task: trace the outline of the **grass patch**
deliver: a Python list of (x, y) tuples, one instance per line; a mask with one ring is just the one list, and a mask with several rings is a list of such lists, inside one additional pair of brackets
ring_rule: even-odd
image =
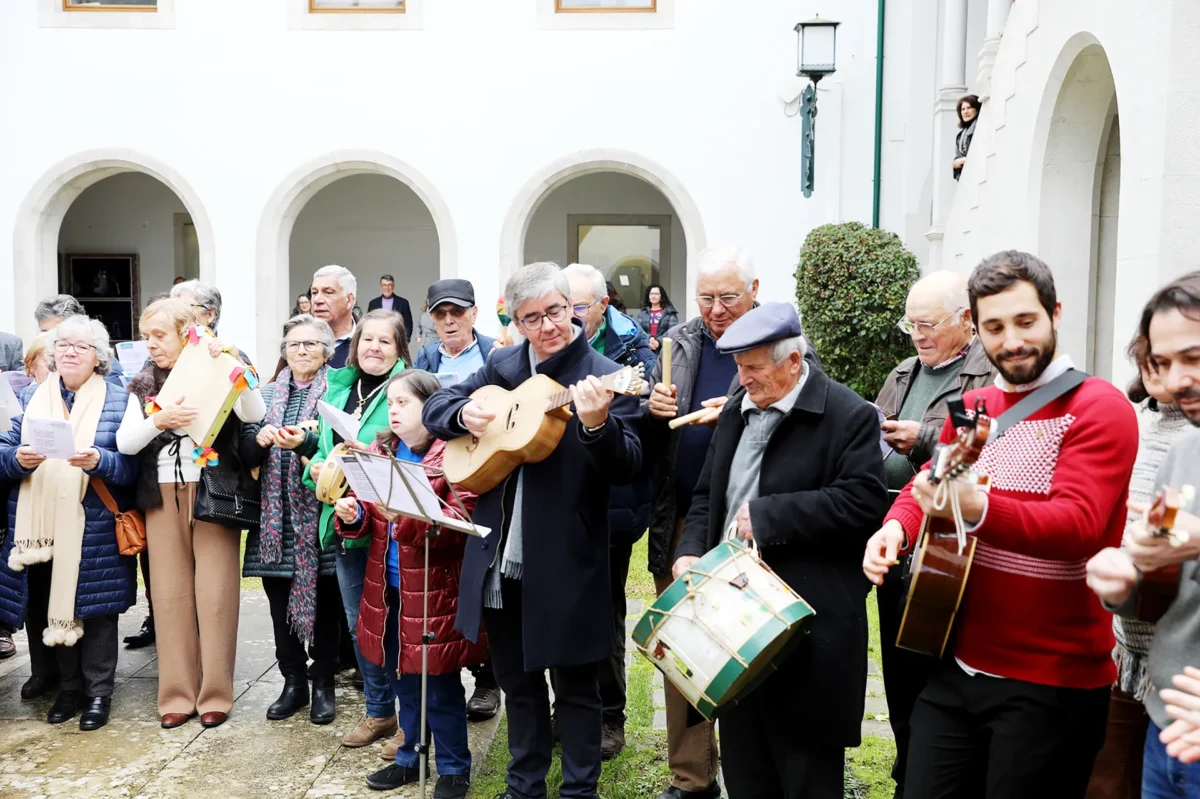
[(873, 735), (864, 735), (860, 746), (847, 751), (848, 773), (847, 784), (853, 786), (855, 792), (846, 795), (867, 799), (890, 799), (894, 793), (895, 785), (891, 777), (891, 770), (895, 752), (895, 746), (893, 740)]
[(874, 586), (867, 598), (866, 604), (868, 627), (868, 656), (876, 665), (882, 674), (881, 640), (878, 611), (877, 592)]

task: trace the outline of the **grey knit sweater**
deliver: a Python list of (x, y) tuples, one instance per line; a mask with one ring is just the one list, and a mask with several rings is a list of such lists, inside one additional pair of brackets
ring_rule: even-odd
[[(1176, 405), (1163, 405), (1158, 412), (1145, 409), (1141, 412), (1142, 432), (1129, 490), (1129, 500), (1137, 502), (1149, 502), (1153, 495), (1157, 476), (1171, 446), (1180, 439), (1181, 435), (1192, 428), (1183, 412)], [(1147, 669), (1149, 652), (1154, 633), (1154, 624), (1119, 617), (1114, 617), (1114, 629), (1117, 643), (1113, 653), (1118, 667), (1118, 689), (1142, 701), (1151, 687)], [(1127, 518), (1126, 535), (1129, 535), (1129, 525), (1138, 517), (1131, 512)]]

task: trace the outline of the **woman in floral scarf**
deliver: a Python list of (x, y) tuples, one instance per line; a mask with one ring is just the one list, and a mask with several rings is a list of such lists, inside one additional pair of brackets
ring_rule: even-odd
[(245, 426), (241, 447), (243, 461), (261, 469), (262, 503), (262, 527), (248, 534), (243, 573), (245, 577), (261, 577), (273, 621), (278, 666), (285, 682), (280, 698), (266, 710), (268, 720), (288, 719), (310, 702), (307, 665), (309, 652), (313, 657), (310, 721), (314, 724), (330, 724), (335, 718), (334, 673), (342, 608), (333, 546), (321, 551), (319, 539), (320, 502), (301, 482), (305, 463), (319, 449), (316, 429), (302, 429), (301, 424), (317, 419), (317, 403), (326, 392), (327, 362), (334, 352), (334, 337), (328, 323), (303, 313), (284, 323), (281, 353), (286, 362), (274, 381), (261, 389), (267, 410), (262, 424)]

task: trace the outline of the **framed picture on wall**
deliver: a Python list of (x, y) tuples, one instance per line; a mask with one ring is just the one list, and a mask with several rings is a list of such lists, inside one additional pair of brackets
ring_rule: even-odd
[(103, 322), (108, 329), (113, 342), (134, 340), (138, 334), (136, 323), (140, 310), (139, 259), (137, 255), (105, 254), (66, 254), (62, 260), (59, 285), (60, 291), (75, 296), (83, 305), (90, 316)]

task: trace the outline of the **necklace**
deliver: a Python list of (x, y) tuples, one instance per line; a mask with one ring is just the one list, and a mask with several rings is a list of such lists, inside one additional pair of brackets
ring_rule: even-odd
[(378, 386), (364, 398), (361, 391), (362, 385), (362, 379), (361, 377), (356, 381), (355, 388), (356, 395), (358, 399), (356, 409), (353, 414), (354, 419), (360, 419), (365, 405), (369, 403), (382, 388), (386, 385), (386, 381)]

